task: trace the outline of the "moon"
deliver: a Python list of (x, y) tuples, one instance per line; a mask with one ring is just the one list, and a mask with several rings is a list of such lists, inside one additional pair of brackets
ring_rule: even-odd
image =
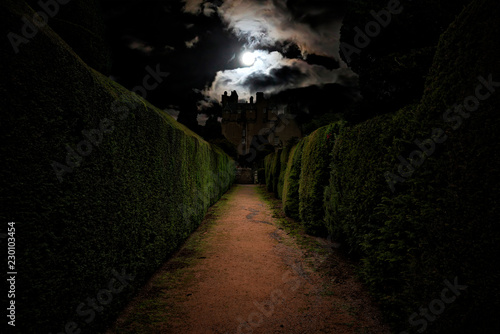
[(244, 52), (242, 56), (241, 57), (242, 64), (246, 66), (252, 66), (255, 62), (255, 57), (253, 53), (251, 52)]

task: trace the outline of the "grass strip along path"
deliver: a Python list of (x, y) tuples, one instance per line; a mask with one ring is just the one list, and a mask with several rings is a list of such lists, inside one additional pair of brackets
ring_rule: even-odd
[(173, 258), (164, 264), (122, 314), (108, 333), (321, 333), (389, 333), (388, 328), (381, 323), (379, 313), (358, 281), (354, 278), (352, 265), (342, 259), (335, 248), (325, 240), (311, 237), (304, 234), (293, 221), (280, 216), (276, 207), (277, 203), (261, 187), (253, 185), (236, 185), (215, 205), (210, 209), (203, 223)]

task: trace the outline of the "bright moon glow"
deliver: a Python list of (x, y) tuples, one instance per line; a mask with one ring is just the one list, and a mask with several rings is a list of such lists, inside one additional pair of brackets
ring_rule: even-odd
[(246, 52), (242, 55), (241, 59), (242, 63), (246, 66), (252, 66), (255, 62), (255, 57), (253, 53), (251, 52)]

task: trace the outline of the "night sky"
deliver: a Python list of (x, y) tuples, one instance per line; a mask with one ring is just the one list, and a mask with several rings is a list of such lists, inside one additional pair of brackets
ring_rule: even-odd
[[(176, 115), (183, 105), (196, 101), (196, 107), (201, 113), (220, 99), (224, 91), (236, 90), (241, 100), (246, 100), (260, 90), (268, 95), (290, 92), (296, 93), (298, 88), (336, 84), (348, 87), (356, 86), (356, 76), (339, 58), (339, 39), (341, 23), (346, 4), (344, 0), (213, 0), (153, 0), (149, 1), (133, 0), (123, 1), (103, 0), (102, 4), (107, 30), (107, 38), (111, 47), (113, 63), (111, 77), (129, 89), (141, 83), (148, 65), (171, 74), (157, 89), (147, 95), (147, 99), (159, 107)], [(241, 60), (246, 51), (255, 59), (252, 65), (247, 65)]]

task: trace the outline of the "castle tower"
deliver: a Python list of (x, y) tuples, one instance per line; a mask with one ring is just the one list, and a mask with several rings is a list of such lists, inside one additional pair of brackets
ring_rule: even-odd
[[(232, 91), (229, 96), (227, 90), (222, 96), (221, 103), (223, 107), (222, 132), (225, 137), (238, 148), (238, 155), (245, 155), (252, 151), (252, 144), (253, 140), (258, 140), (260, 145), (264, 144), (266, 141), (278, 147), (287, 141), (291, 137), (301, 137), (301, 131), (297, 124), (291, 119), (287, 121), (287, 126), (275, 127), (280, 122), (277, 109), (271, 98), (267, 99), (262, 92), (257, 92), (255, 98), (250, 96), (250, 103), (239, 103), (237, 91)], [(268, 134), (263, 138), (263, 131), (267, 129)], [(272, 132), (278, 128), (279, 131)]]
[(262, 103), (265, 101), (264, 94), (263, 92), (257, 92), (256, 95), (256, 102), (257, 104)]
[(232, 91), (231, 94), (231, 96), (229, 98), (229, 102), (232, 103), (236, 103), (237, 105), (238, 101), (238, 95), (236, 91)]
[(222, 106), (225, 106), (228, 102), (228, 94), (226, 90), (222, 96), (221, 101)]

